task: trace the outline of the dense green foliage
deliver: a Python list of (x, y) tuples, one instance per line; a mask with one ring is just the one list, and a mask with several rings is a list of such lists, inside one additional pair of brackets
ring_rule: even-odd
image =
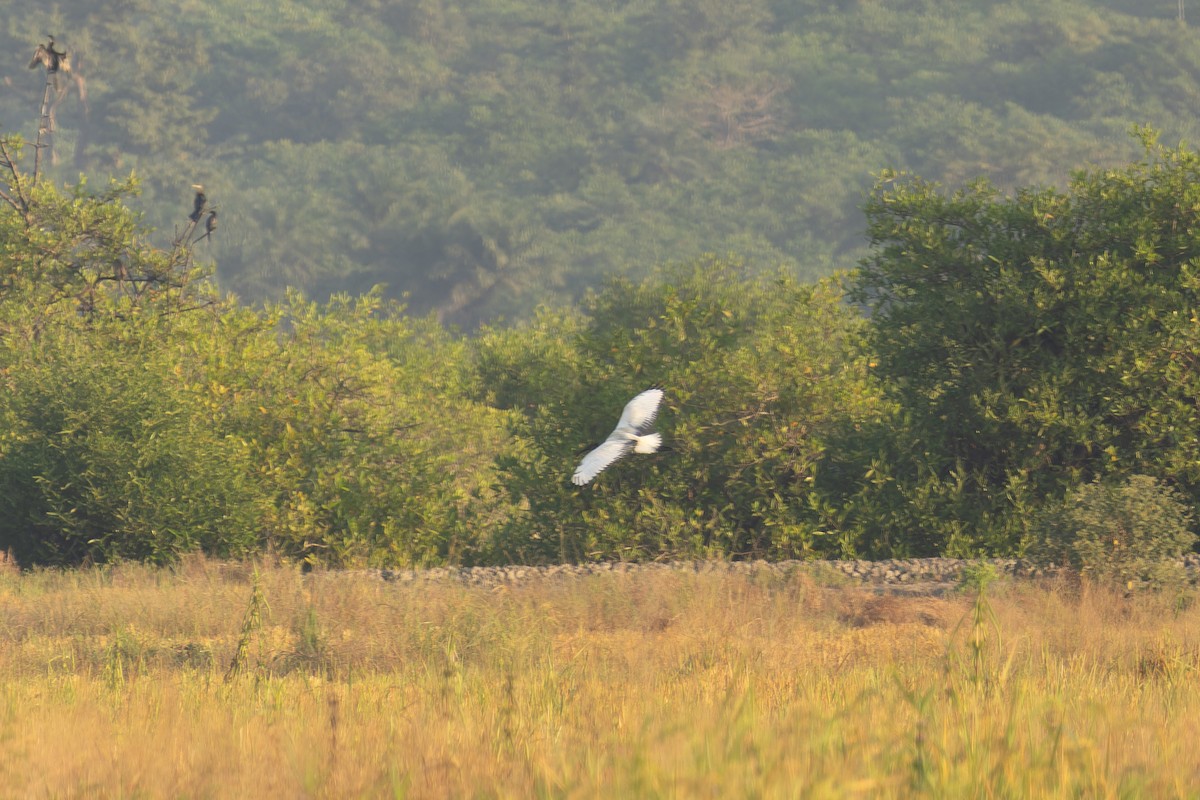
[(919, 552), (1011, 551), (1019, 545), (1031, 514), (1043, 501), (1097, 478), (1147, 474), (1175, 484), (1193, 500), (1200, 496), (1200, 375), (1197, 371), (1200, 244), (1200, 159), (1193, 151), (1157, 148), (1147, 135), (1147, 158), (1124, 168), (1076, 173), (1066, 192), (1029, 188), (1007, 197), (983, 181), (951, 194), (919, 180), (886, 174), (866, 206), (873, 253), (857, 274), (853, 296), (871, 310), (870, 350), (878, 359), (878, 376), (905, 414), (881, 436), (888, 449), (868, 494), (886, 493), (893, 499), (863, 511), (857, 524), (869, 529), (920, 531), (906, 544)]
[(163, 330), (155, 321), (131, 331), (127, 325), (100, 325), (85, 331), (54, 326), (35, 340), (4, 348), (6, 400), (3, 404), (4, 444), (0, 468), (0, 538), (21, 562), (75, 562), (123, 557), (162, 561), (196, 548), (223, 555), (243, 555), (258, 547), (252, 492), (247, 480), (251, 466), (246, 449), (212, 431), (187, 388), (170, 379), (170, 352), (155, 342)]
[(1184, 569), (1178, 558), (1192, 549), (1197, 538), (1190, 528), (1192, 524), (1191, 513), (1176, 492), (1148, 475), (1134, 475), (1119, 485), (1095, 482), (1078, 487), (1060, 504), (1049, 504), (1037, 521), (1036, 539), (1031, 545), (1031, 555), (1040, 560), (1073, 567), (1082, 574), (1098, 580), (1113, 582), (1131, 589), (1145, 587), (1160, 589), (1180, 588), (1185, 582)]
[[(20, 562), (69, 564), (126, 557), (167, 563), (194, 549), (227, 556), (267, 550), (321, 565), (412, 564), (655, 558), (1013, 554), (1054, 542), (1077, 566), (1127, 581), (1160, 582), (1147, 563), (1190, 546), (1191, 509), (1200, 501), (1200, 154), (1160, 146), (1144, 134), (1145, 158), (1122, 167), (1078, 172), (1065, 190), (1030, 188), (1006, 195), (982, 180), (952, 193), (917, 178), (886, 172), (865, 204), (872, 254), (849, 276), (805, 284), (785, 272), (762, 276), (736, 256), (705, 256), (664, 266), (642, 281), (614, 278), (573, 307), (543, 308), (528, 322), (458, 335), (385, 299), (376, 291), (315, 303), (292, 291), (283, 302), (253, 308), (219, 295), (189, 235), (161, 247), (126, 205), (136, 180), (93, 191), (28, 181), (15, 137), (0, 140), (0, 427), (0, 549), (12, 549)], [(569, 483), (581, 452), (607, 435), (628, 398), (654, 382), (667, 388), (658, 424), (668, 449), (624, 459), (583, 488)], [(1134, 555), (1107, 552), (1110, 535)]]
[(858, 205), (872, 174), (885, 167), (906, 169), (953, 187), (984, 173), (998, 186), (1061, 185), (1075, 164), (1118, 164), (1137, 153), (1124, 134), (1131, 123), (1151, 123), (1170, 140), (1197, 139), (1200, 45), (1169, 0), (1004, 0), (1000, 2), (833, 0), (635, 0), (625, 3), (430, 0), (253, 2), (169, 0), (61, 0), (52, 4), (0, 0), (0, 51), (10, 54), (1, 70), (0, 125), (32, 136), (43, 81), (23, 63), (48, 31), (72, 50), (79, 79), (58, 107), (57, 178), (140, 175), (148, 223), (170, 232), (189, 209), (189, 183), (203, 182), (225, 216), (212, 245), (223, 287), (253, 300), (282, 299), (289, 285), (317, 298), (385, 283), (391, 296), (461, 323), (530, 316), (536, 302), (574, 298), (609, 274), (643, 278), (654, 264), (733, 250), (763, 273), (784, 265), (806, 280), (852, 264), (863, 252)]
[(72, 563), (126, 557), (166, 562), (198, 547), (215, 554), (238, 555), (267, 548), (288, 556), (335, 563), (425, 563), (469, 556), (467, 498), (488, 498), (490, 459), (504, 449), (502, 415), (461, 398), (464, 342), (452, 340), (433, 320), (411, 319), (373, 293), (354, 300), (339, 295), (320, 307), (297, 296), (257, 311), (218, 297), (186, 242), (164, 251), (151, 245), (122, 201), (135, 186), (116, 186), (96, 197), (81, 186), (67, 196), (45, 185), (23, 193), (20, 171), (13, 168), (0, 210), (3, 241), (0, 315), (0, 549), (12, 549), (20, 562)]
[[(822, 529), (812, 506), (811, 485), (830, 433), (841, 426), (880, 419), (882, 402), (855, 343), (863, 321), (845, 305), (834, 284), (801, 285), (786, 277), (750, 279), (740, 263), (708, 257), (640, 284), (618, 281), (588, 299), (579, 313), (545, 315), (525, 327), (483, 333), (478, 342), (481, 382), (489, 402), (524, 412), (515, 433), (529, 445), (502, 462), (501, 477), (509, 491), (527, 505), (502, 531), (499, 545), (510, 558), (541, 560), (707, 555), (792, 557), (853, 552), (853, 545)], [(651, 456), (630, 456), (615, 470), (583, 488), (564, 481), (567, 460), (605, 439), (627, 399), (656, 381), (669, 388), (659, 424), (670, 450)]]

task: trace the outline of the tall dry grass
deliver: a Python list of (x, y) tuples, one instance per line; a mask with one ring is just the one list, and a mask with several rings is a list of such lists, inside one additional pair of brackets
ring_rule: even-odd
[[(805, 578), (671, 573), (611, 575), (486, 591), (446, 584), (398, 585), (353, 575), (302, 575), (293, 569), (192, 560), (172, 572), (132, 566), (66, 573), (0, 574), (0, 797), (209, 797), (693, 797), (1197, 797), (1200, 786), (1200, 611), (1153, 598), (1127, 599), (1097, 590), (997, 585), (980, 604), (969, 594), (944, 599), (888, 597)], [(248, 613), (255, 580), (261, 600), (257, 615)]]

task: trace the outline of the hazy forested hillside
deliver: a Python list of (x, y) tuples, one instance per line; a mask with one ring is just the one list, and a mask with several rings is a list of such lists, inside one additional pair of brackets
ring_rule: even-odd
[(526, 316), (536, 302), (570, 298), (610, 273), (642, 275), (655, 263), (686, 260), (703, 251), (737, 251), (756, 269), (786, 265), (806, 279), (855, 262), (864, 252), (862, 196), (881, 167), (908, 169), (953, 186), (983, 174), (1001, 186), (1063, 183), (1071, 168), (1128, 160), (1139, 148), (1127, 133), (1132, 122), (1154, 125), (1168, 142), (1196, 138), (1195, 112), (1200, 106), (1200, 38), (1179, 20), (1178, 0), (1055, 1), (905, 0), (635, 0), (613, 3), (499, 0), (60, 0), (52, 5), (0, 0), (0, 127), (32, 137), (44, 82), (25, 67), (36, 43), (51, 32), (73, 52), (78, 79), (59, 107), (55, 175), (64, 182), (86, 172), (94, 184), (135, 171), (145, 187), (139, 205), (150, 224), (169, 232), (190, 208), (190, 183), (205, 183), (223, 224), (210, 249), (222, 286), (252, 300), (280, 297), (289, 284), (318, 297), (383, 282), (417, 311), (437, 309), (447, 321), (469, 324), (499, 316)]

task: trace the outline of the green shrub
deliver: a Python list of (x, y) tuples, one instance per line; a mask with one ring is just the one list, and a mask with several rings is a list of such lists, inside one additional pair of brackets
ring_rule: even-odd
[(1200, 439), (1184, 433), (1200, 428), (1200, 375), (1193, 360), (1200, 349), (1200, 331), (1195, 313), (1200, 232), (1200, 154), (1157, 146), (1152, 132), (1142, 130), (1145, 158), (1124, 167), (1075, 172), (1065, 191), (1030, 187), (1006, 193), (982, 180), (952, 192), (908, 175), (885, 172), (864, 206), (872, 252), (851, 279), (849, 295), (870, 313), (866, 336), (885, 395), (904, 410), (899, 417), (863, 434), (871, 477), (857, 479), (851, 460), (843, 476), (859, 482), (861, 492), (836, 504), (851, 511), (847, 521), (881, 552), (1008, 555), (1020, 547), (1028, 521), (1048, 499), (1060, 498), (1094, 476), (1152, 475), (1168, 481), (1194, 505), (1200, 500)]
[(0, 550), (11, 548), (20, 563), (72, 564), (126, 558), (164, 563), (197, 549), (226, 557), (251, 552), (257, 543), (248, 453), (238, 441), (218, 435), (204, 421), (171, 372), (170, 355), (149, 332), (121, 342), (115, 325), (110, 339), (94, 331), (80, 337), (62, 329), (47, 332), (21, 356), (5, 350), (6, 392), (0, 403), (4, 432), (0, 446)]
[[(483, 399), (515, 413), (514, 434), (520, 445), (499, 462), (499, 477), (518, 511), (496, 532), (494, 560), (558, 561), (710, 557), (804, 558), (854, 553), (854, 543), (835, 536), (811, 487), (831, 430), (880, 416), (880, 400), (865, 359), (851, 346), (863, 323), (832, 282), (805, 286), (785, 277), (752, 279), (740, 261), (709, 257), (665, 268), (646, 282), (612, 281), (574, 314), (543, 313), (533, 323), (512, 329), (485, 331), (476, 343), (479, 386), (489, 389)], [(627, 458), (582, 488), (569, 480), (582, 452), (607, 436), (628, 399), (655, 382), (667, 391), (657, 424), (667, 447), (656, 456)]]
[(1196, 541), (1190, 511), (1174, 489), (1149, 476), (1135, 475), (1118, 484), (1098, 481), (1078, 487), (1064, 501), (1049, 508), (1039, 517), (1035, 535), (1028, 548), (1028, 555), (1042, 563), (1069, 566), (1079, 571), (1081, 575), (1100, 581), (1118, 583), (1128, 588), (1148, 588), (1159, 589), (1180, 585), (1184, 578), (1181, 556), (1190, 550)]
[(464, 346), (429, 319), (413, 319), (375, 292), (360, 296), (336, 295), (326, 303), (314, 303), (293, 292), (287, 302), (258, 310), (230, 308), (209, 331), (195, 330), (186, 339), (189, 356), (183, 377), (204, 404), (207, 425), (224, 437), (244, 443), (249, 453), (263, 539), (277, 553), (314, 564), (394, 566), (472, 560), (475, 549), (468, 523), (485, 525), (505, 512), (502, 501), (488, 506), (489, 517), (474, 513), (491, 496), (493, 452), (505, 441), (504, 414), (467, 400), (459, 383)]

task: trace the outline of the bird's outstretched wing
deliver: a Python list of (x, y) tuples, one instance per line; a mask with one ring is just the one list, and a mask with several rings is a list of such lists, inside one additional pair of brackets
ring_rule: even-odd
[(28, 69), (35, 69), (40, 65), (49, 68), (51, 64), (51, 56), (44, 45), (39, 44), (29, 65)]
[(649, 449), (640, 449), (640, 443), (646, 442), (664, 394), (662, 387), (654, 386), (637, 395), (626, 404), (616, 427), (606, 441), (585, 455), (572, 477), (572, 482), (577, 485), (585, 485), (606, 468), (635, 448), (640, 452), (655, 452), (661, 440), (655, 434), (653, 442), (649, 442)]
[(582, 486), (588, 483), (607, 467), (621, 458), (633, 448), (634, 444), (632, 440), (622, 438), (610, 437), (608, 440), (586, 454), (572, 476), (572, 483)]
[(639, 435), (647, 432), (655, 419), (665, 391), (660, 387), (655, 386), (638, 394), (626, 404), (615, 431), (630, 431)]

